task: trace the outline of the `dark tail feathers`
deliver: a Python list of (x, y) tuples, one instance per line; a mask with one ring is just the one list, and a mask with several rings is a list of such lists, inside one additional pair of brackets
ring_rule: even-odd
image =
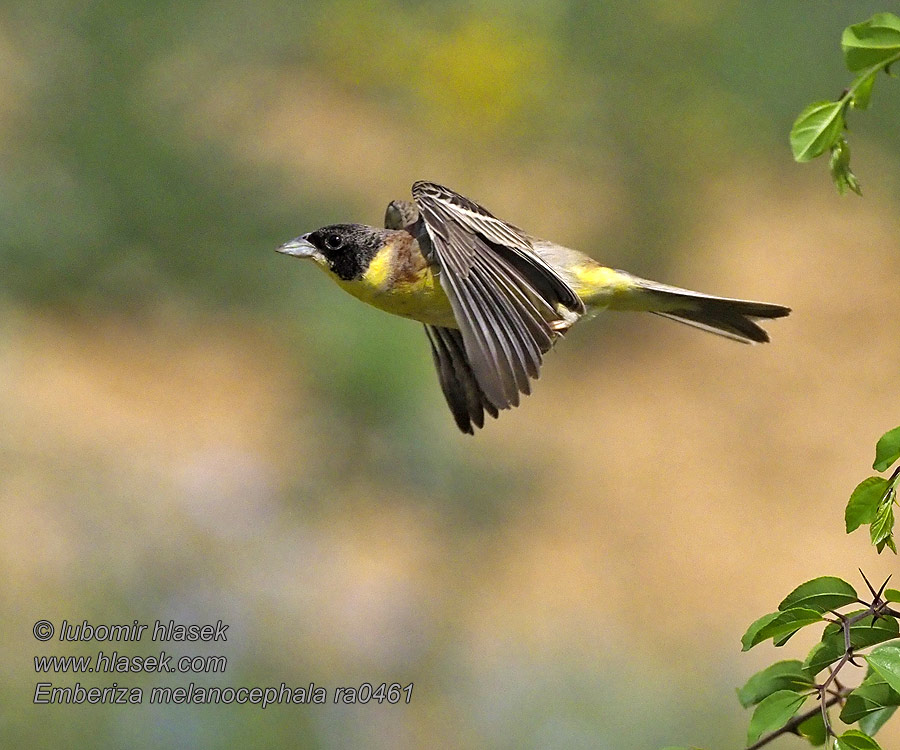
[(712, 296), (642, 280), (640, 284), (658, 300), (658, 308), (650, 310), (658, 315), (745, 343), (761, 343), (769, 341), (768, 333), (755, 321), (785, 317), (791, 312), (790, 308), (775, 304)]

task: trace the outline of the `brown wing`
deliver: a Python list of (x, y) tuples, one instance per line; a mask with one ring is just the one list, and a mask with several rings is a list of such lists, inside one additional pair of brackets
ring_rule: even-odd
[(495, 217), (476, 203), (440, 185), (420, 181), (413, 185), (413, 196), (418, 206), (427, 239), (420, 235), (420, 241), (429, 253), (449, 298), (460, 330), (465, 356), (478, 385), (488, 401), (500, 410), (519, 404), (519, 393), (530, 393), (529, 378), (538, 378), (543, 353), (548, 351), (557, 335), (572, 322), (558, 310), (560, 306), (578, 315), (583, 314), (585, 306), (572, 288), (534, 252), (530, 240), (521, 230)]
[(440, 384), (448, 405), (460, 430), (468, 434), (474, 434), (474, 427), (483, 428), (485, 411), (495, 418), (498, 414), (497, 409), (487, 398), (477, 381), (465, 353), (460, 330), (425, 325), (425, 329), (429, 340)]

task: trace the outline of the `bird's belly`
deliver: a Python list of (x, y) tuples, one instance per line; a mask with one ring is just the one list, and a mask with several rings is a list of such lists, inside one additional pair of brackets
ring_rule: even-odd
[(450, 302), (439, 282), (430, 269), (424, 269), (413, 278), (401, 281), (395, 281), (387, 285), (379, 286), (368, 283), (365, 278), (353, 281), (339, 282), (345, 290), (367, 304), (389, 313), (432, 325), (454, 328), (458, 327)]

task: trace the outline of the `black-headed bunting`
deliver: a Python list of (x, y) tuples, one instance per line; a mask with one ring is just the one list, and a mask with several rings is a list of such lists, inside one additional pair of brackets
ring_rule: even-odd
[(755, 321), (786, 316), (790, 308), (773, 304), (712, 296), (650, 281), (602, 265), (583, 253), (532, 236), (491, 214), (480, 205), (438, 184), (420, 181), (411, 188), (414, 202), (393, 200), (387, 208), (384, 229), (358, 224), (330, 225), (295, 238), (278, 248), (279, 253), (313, 259), (343, 289), (371, 306), (424, 323), (442, 390), (458, 427), (467, 434), (483, 426), (485, 412), (496, 418), (500, 410), (519, 405), (520, 394), (530, 394), (530, 379), (538, 378), (543, 356), (575, 322), (603, 309), (649, 312), (745, 343), (768, 342), (768, 335)]

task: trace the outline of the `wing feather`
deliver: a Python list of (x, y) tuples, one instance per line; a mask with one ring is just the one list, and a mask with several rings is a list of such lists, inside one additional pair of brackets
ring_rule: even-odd
[(422, 219), (424, 236), (419, 238), (437, 269), (459, 325), (462, 345), (467, 363), (483, 394), (493, 406), (502, 409), (519, 404), (519, 393), (530, 393), (529, 379), (538, 377), (543, 354), (549, 350), (557, 336), (572, 323), (572, 315), (565, 316), (562, 307), (580, 316), (584, 311), (583, 302), (558, 273), (535, 253), (529, 238), (518, 228), (495, 217), (473, 201), (435, 183), (416, 182), (412, 191)]
[(426, 325), (425, 329), (430, 345), (440, 384), (448, 405), (460, 430), (468, 434), (474, 434), (474, 427), (483, 428), (485, 411), (495, 418), (499, 413), (480, 388), (465, 354), (459, 330)]

